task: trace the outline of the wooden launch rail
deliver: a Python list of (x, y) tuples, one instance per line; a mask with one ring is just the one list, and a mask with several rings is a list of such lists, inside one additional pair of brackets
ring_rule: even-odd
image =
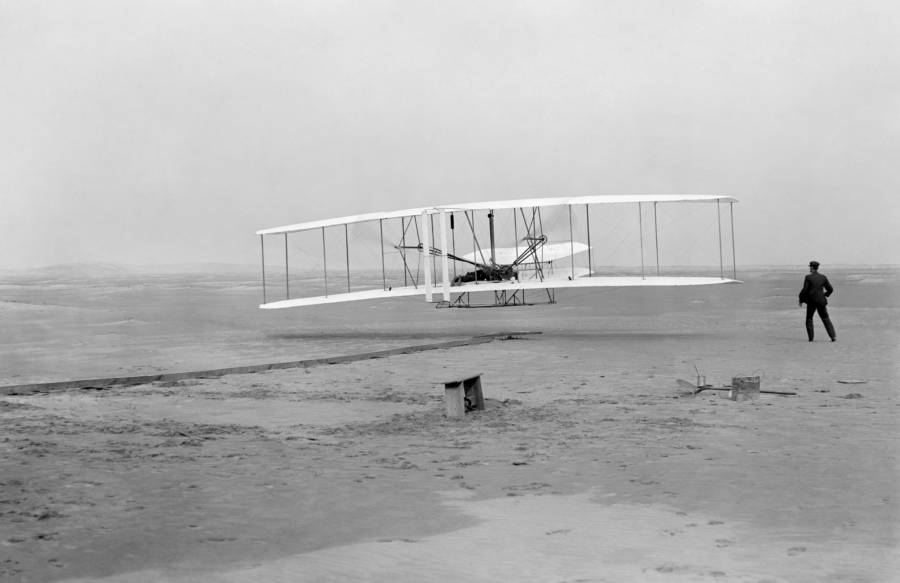
[(487, 343), (499, 338), (507, 338), (532, 334), (540, 334), (540, 332), (519, 331), (487, 334), (469, 338), (430, 344), (409, 346), (351, 355), (243, 366), (194, 371), (122, 377), (114, 377), (1, 386), (0, 395), (22, 395), (74, 389), (103, 389), (115, 386), (128, 386), (141, 385), (157, 382), (169, 382), (187, 379), (212, 378), (233, 374), (248, 374), (282, 369), (301, 368), (333, 364), (339, 364), (439, 349), (445, 349)]

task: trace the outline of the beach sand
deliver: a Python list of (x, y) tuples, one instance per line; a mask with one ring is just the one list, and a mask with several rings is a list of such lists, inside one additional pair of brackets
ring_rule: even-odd
[[(832, 280), (838, 290), (831, 308), (840, 340), (830, 344), (818, 322), (818, 342), (807, 343), (795, 297), (798, 278), (759, 274), (744, 286), (560, 296), (560, 304), (495, 310), (433, 310), (398, 301), (380, 305), (380, 321), (369, 306), (333, 308), (282, 322), (277, 332), (246, 344), (252, 333), (219, 330), (221, 365), (261, 361), (275, 342), (295, 343), (279, 357), (361, 352), (508, 330), (530, 331), (481, 344), (337, 364), (133, 386), (0, 396), (0, 581), (251, 581), (710, 581), (743, 582), (900, 581), (900, 476), (896, 272), (887, 289), (850, 273)], [(174, 331), (149, 354), (149, 335), (128, 341), (124, 320), (115, 359), (97, 357), (93, 348), (64, 357), (73, 372), (50, 377), (21, 354), (52, 362), (46, 338), (19, 339), (5, 365), (7, 381), (62, 380), (116, 366), (138, 373), (150, 360), (158, 370), (175, 350), (182, 371), (211, 362), (202, 341)], [(481, 372), (487, 407), (458, 420), (445, 418), (442, 381)], [(719, 392), (688, 393), (676, 379), (695, 380), (695, 366), (715, 385), (730, 383), (732, 376), (759, 374), (763, 390), (797, 391), (796, 397), (765, 394), (749, 401), (732, 401)], [(319, 339), (305, 351), (294, 341)]]

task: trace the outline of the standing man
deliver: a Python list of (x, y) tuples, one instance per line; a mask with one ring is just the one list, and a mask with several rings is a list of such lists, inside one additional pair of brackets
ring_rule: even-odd
[(799, 296), (799, 304), (807, 303), (805, 323), (809, 342), (814, 341), (813, 314), (818, 313), (832, 342), (836, 341), (836, 335), (827, 310), (827, 297), (833, 293), (833, 288), (826, 276), (818, 272), (819, 261), (810, 261), (809, 266), (809, 274), (805, 276), (804, 284)]

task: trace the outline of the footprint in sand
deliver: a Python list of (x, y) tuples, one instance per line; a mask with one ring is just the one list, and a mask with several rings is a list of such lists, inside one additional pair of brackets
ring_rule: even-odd
[(39, 533), (32, 536), (32, 540), (45, 541), (50, 541), (58, 539), (59, 533), (57, 532), (53, 532), (51, 533)]
[(552, 487), (552, 485), (548, 483), (544, 482), (530, 482), (532, 483), (521, 485), (512, 485), (503, 487), (502, 489), (513, 492), (522, 491), (535, 491), (544, 489)]
[(232, 542), (238, 540), (236, 537), (216, 536), (212, 536), (202, 539), (201, 538), (201, 542)]
[(0, 577), (13, 576), (21, 574), (23, 571), (22, 569), (18, 568), (19, 562), (11, 559), (5, 559), (0, 562)]
[(655, 568), (654, 570), (660, 573), (673, 573), (689, 571), (692, 569), (688, 566), (684, 565), (678, 565), (667, 563), (662, 565)]
[(661, 532), (670, 536), (675, 536), (683, 533), (683, 530), (679, 529), (665, 529)]
[(790, 556), (795, 556), (799, 554), (803, 553), (807, 551), (807, 548), (803, 546), (798, 546), (796, 547), (792, 547), (787, 550), (787, 554)]
[(735, 541), (728, 539), (716, 539), (716, 546), (720, 548), (725, 548), (729, 547), (734, 544), (735, 544)]

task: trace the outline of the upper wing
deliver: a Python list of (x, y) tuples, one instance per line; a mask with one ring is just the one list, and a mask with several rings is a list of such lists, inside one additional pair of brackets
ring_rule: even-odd
[(426, 211), (434, 211), (432, 207), (424, 207), (386, 212), (376, 212), (307, 222), (260, 230), (255, 233), (259, 235), (272, 235), (304, 231), (371, 221), (378, 221), (419, 216)]
[(731, 196), (717, 195), (682, 194), (612, 194), (610, 195), (596, 195), (573, 197), (550, 197), (523, 199), (488, 201), (436, 206), (434, 210), (492, 210), (518, 208), (532, 208), (569, 205), (574, 206), (605, 204), (671, 203), (708, 202), (735, 203), (739, 201)]
[(436, 205), (432, 207), (420, 207), (395, 211), (375, 212), (307, 222), (265, 229), (257, 231), (256, 235), (273, 235), (371, 221), (418, 216), (424, 213), (436, 214), (442, 211), (462, 211), (535, 208), (550, 206), (612, 204), (623, 204), (689, 202), (715, 202), (730, 203), (739, 202), (734, 197), (719, 195), (677, 194), (647, 194), (643, 195), (598, 195), (574, 197), (549, 197), (525, 199), (485, 201), (465, 203)]

